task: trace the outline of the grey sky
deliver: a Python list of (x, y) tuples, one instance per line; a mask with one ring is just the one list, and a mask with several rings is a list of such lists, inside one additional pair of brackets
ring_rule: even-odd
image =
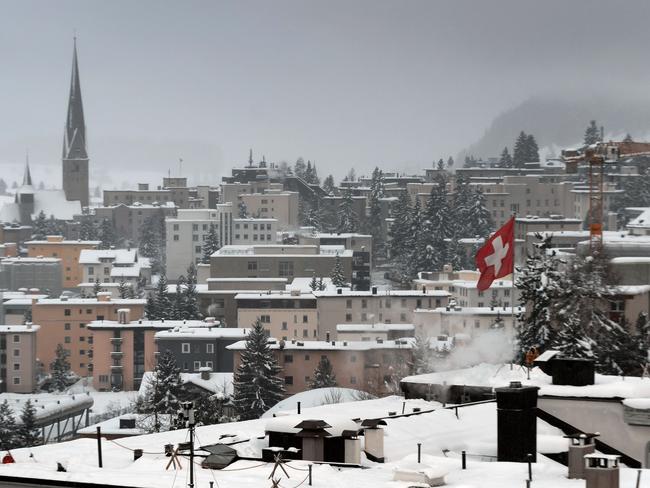
[(397, 168), (425, 166), (435, 158), (455, 153), (477, 139), (497, 114), (532, 95), (550, 93), (617, 92), (645, 96), (650, 86), (650, 65), (648, 61), (650, 2), (639, 0), (621, 2), (548, 0), (358, 1), (253, 0), (215, 1), (19, 1), (0, 3), (0, 163), (21, 162), (26, 146), (36, 163), (59, 165), (70, 70), (73, 31), (77, 31), (81, 78), (92, 168), (108, 165), (166, 170), (182, 156), (188, 166), (212, 175), (225, 173), (231, 165), (245, 161), (249, 147), (273, 161), (303, 157), (317, 161), (321, 175), (332, 170), (338, 177), (355, 165), (360, 173), (377, 164)]

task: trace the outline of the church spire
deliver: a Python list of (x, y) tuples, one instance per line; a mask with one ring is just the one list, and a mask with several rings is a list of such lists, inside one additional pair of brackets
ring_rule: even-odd
[(76, 41), (76, 37), (74, 38), (73, 59), (70, 88), (67, 117), (65, 126), (63, 146), (63, 159), (79, 159), (84, 160), (88, 159), (86, 144), (85, 124), (78, 68)]
[(22, 186), (24, 187), (27, 186), (32, 186), (32, 180), (29, 165), (29, 155), (27, 151), (26, 154), (26, 158), (24, 174)]

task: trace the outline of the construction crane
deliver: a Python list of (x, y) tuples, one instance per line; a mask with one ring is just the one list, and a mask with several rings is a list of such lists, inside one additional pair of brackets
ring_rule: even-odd
[(590, 235), (590, 250), (592, 256), (599, 254), (602, 250), (603, 246), (603, 185), (604, 165), (605, 157), (596, 153), (592, 148), (586, 150), (585, 155), (585, 159), (589, 166), (589, 208), (588, 219)]

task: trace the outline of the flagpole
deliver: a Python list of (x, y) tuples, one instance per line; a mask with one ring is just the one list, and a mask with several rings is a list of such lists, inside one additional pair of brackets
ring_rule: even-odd
[[(513, 228), (513, 262), (511, 278), (511, 297), (510, 301), (511, 309), (511, 323), (512, 329), (514, 334), (516, 334), (515, 315), (515, 292), (516, 288), (515, 283), (516, 259), (516, 211), (513, 211), (512, 219), (514, 219)], [(511, 368), (512, 370), (512, 363)]]

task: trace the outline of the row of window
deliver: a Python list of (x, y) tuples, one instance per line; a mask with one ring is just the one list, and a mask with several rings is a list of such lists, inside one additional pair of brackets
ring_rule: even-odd
[[(258, 225), (257, 223), (253, 223), (252, 226), (252, 230), (258, 230), (258, 226), (260, 231), (261, 230), (266, 230), (270, 231), (272, 228), (271, 224), (269, 223), (266, 224), (262, 223)], [(249, 229), (249, 224), (247, 223), (239, 224), (241, 223), (235, 223), (235, 229), (238, 230), (240, 229), (240, 225), (245, 230)]]
[[(182, 343), (181, 348), (182, 353), (187, 354), (191, 353), (191, 344), (189, 343)], [(214, 352), (214, 344), (210, 343), (209, 343), (207, 344), (206, 345), (206, 353), (211, 354), (215, 353)], [(195, 344), (195, 351), (193, 352), (197, 353), (201, 351), (199, 351), (199, 346)]]
[[(257, 240), (263, 241), (268, 240), (266, 241), (271, 241), (271, 234), (252, 234), (253, 240), (254, 241), (259, 241)], [(243, 240), (248, 240), (249, 238), (249, 234), (243, 234)], [(235, 240), (239, 240), (241, 239), (241, 235), (239, 234), (235, 234)]]
[[(388, 324), (392, 323), (392, 319), (383, 319), (383, 314), (379, 312), (378, 318), (378, 322), (382, 322)], [(406, 313), (402, 312), (400, 315), (400, 322), (407, 324), (408, 318)], [(349, 323), (353, 322), (353, 317), (352, 313), (346, 313), (345, 317), (345, 321)], [(364, 311), (361, 315), (361, 321), (366, 323), (369, 319), (368, 314)]]

